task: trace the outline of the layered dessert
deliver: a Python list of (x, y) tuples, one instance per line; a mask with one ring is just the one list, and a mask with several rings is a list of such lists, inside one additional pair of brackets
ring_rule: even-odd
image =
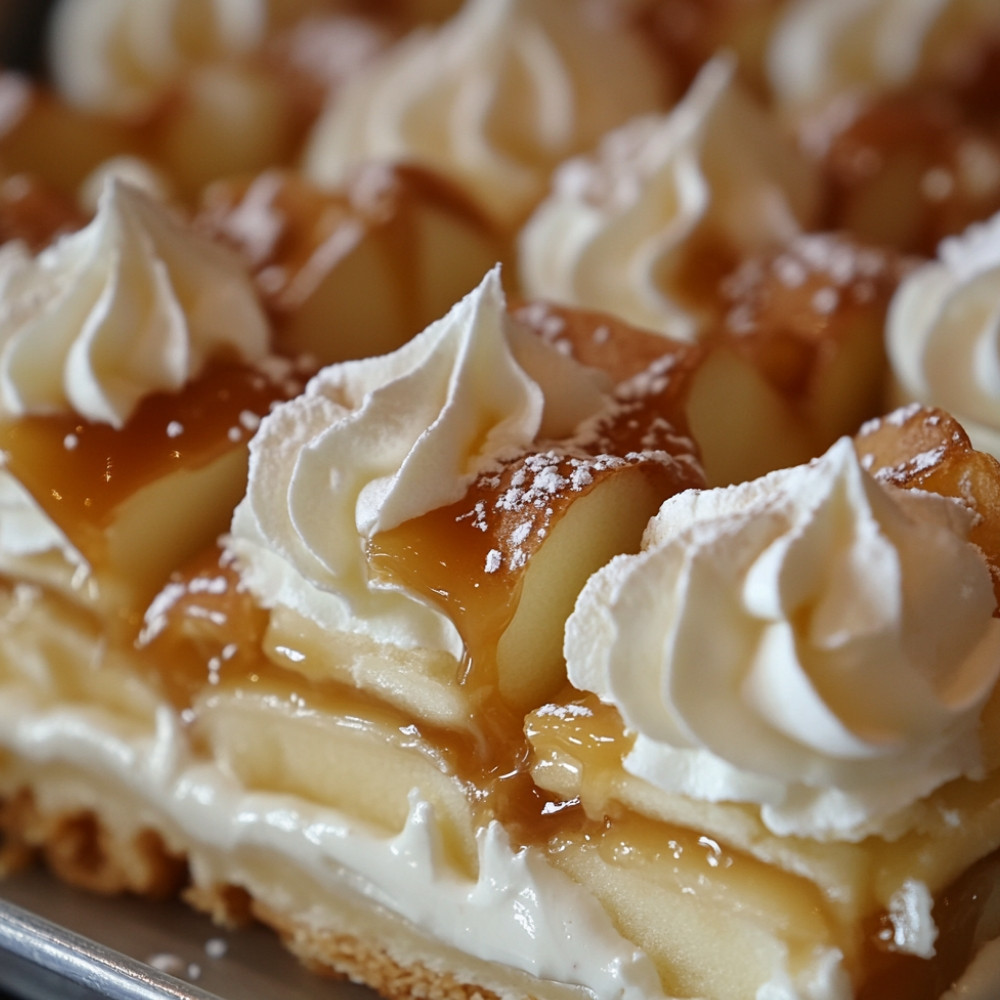
[(266, 922), (312, 970), (365, 983), (387, 998), (585, 1000), (987, 1000), (999, 984), (1000, 470), (995, 390), (997, 119), (992, 103), (999, 24), (992, 1), (776, 0), (391, 0), (60, 0), (51, 25), (49, 79), (0, 78), (0, 862), (5, 871), (39, 858), (64, 880), (97, 892), (179, 897), (223, 923)]

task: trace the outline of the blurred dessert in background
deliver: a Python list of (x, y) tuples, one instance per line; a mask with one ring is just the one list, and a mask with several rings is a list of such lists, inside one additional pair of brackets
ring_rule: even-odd
[(507, 230), (515, 230), (543, 195), (551, 172), (563, 159), (592, 147), (607, 130), (638, 114), (663, 108), (671, 97), (672, 82), (640, 33), (595, 5), (577, 2), (570, 17), (560, 0), (472, 0), (440, 28), (412, 33), (354, 79), (319, 118), (307, 143), (304, 166), (307, 175), (321, 184), (339, 184), (360, 161), (374, 159), (425, 164), (464, 186), (490, 217)]
[(298, 173), (271, 170), (246, 181), (220, 181), (206, 189), (196, 225), (241, 252), (254, 275), (260, 296), (273, 317), (277, 347), (288, 356), (307, 355), (319, 364), (386, 353), (397, 348), (445, 312), (507, 254), (506, 242), (463, 192), (438, 175), (420, 167), (371, 162), (355, 171), (340, 189), (323, 189)]

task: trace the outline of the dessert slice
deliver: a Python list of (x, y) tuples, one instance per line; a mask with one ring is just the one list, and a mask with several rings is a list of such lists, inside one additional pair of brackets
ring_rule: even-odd
[(442, 314), (505, 255), (504, 242), (459, 189), (421, 167), (370, 164), (358, 170), (341, 189), (329, 192), (290, 172), (268, 171), (250, 181), (217, 182), (206, 191), (197, 225), (240, 250), (250, 266), (263, 302), (274, 318), (276, 342), (283, 354), (307, 354), (320, 365), (385, 353), (397, 348)]
[[(572, 688), (527, 718), (533, 778), (559, 802), (543, 848), (550, 860), (601, 900), (625, 934), (654, 958), (669, 996), (758, 997), (779, 986), (793, 997), (938, 998), (961, 976), (979, 947), (1000, 932), (988, 900), (996, 885), (1000, 823), (995, 728), (1000, 639), (993, 582), (1000, 553), (989, 545), (995, 531), (1000, 464), (972, 450), (958, 425), (941, 413), (912, 410), (868, 427), (856, 445), (845, 438), (815, 462), (724, 490), (685, 493), (667, 501), (649, 526), (640, 555), (618, 557), (589, 580), (566, 627), (567, 666)], [(719, 940), (734, 960), (719, 962)]]
[(12, 580), (32, 579), (101, 612), (111, 624), (134, 621), (179, 559), (198, 551), (224, 527), (245, 483), (246, 439), (271, 402), (287, 394), (288, 388), (259, 367), (269, 348), (270, 328), (238, 258), (189, 231), (165, 209), (131, 187), (112, 180), (105, 189), (93, 223), (32, 256), (19, 241), (4, 245), (0, 259), (4, 304), (0, 330), (0, 444), (4, 523), (3, 572)]
[[(113, 642), (99, 655), (84, 623), (67, 617), (34, 671), (22, 656), (44, 611), (11, 588), (23, 610), (0, 618), (0, 788), (10, 804), (4, 819), (11, 839), (78, 859), (60, 869), (86, 884), (145, 890), (169, 859), (185, 859), (191, 902), (229, 920), (253, 914), (276, 926), (313, 967), (347, 973), (394, 997), (425, 993), (556, 996), (597, 983), (600, 995), (659, 995), (651, 961), (622, 938), (602, 908), (523, 840), (547, 810), (527, 774), (523, 714), (557, 694), (565, 682), (561, 628), (583, 581), (615, 552), (637, 548), (643, 527), (666, 495), (704, 482), (670, 392), (618, 394), (605, 373), (570, 360), (508, 315), (495, 271), (445, 317), (390, 355), (333, 365), (318, 374), (302, 395), (273, 409), (253, 439), (248, 489), (224, 541), (174, 575), (149, 608), (138, 648)], [(66, 845), (69, 827), (94, 833), (75, 855)], [(102, 683), (87, 689), (97, 654)]]

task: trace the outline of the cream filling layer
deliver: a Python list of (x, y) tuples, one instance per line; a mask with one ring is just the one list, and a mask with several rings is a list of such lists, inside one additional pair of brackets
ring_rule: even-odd
[[(247, 858), (269, 858), (305, 873), (317, 890), (317, 901), (344, 896), (379, 907), (424, 932), (425, 937), (489, 963), (509, 966), (539, 980), (579, 987), (597, 999), (645, 1000), (664, 996), (653, 962), (615, 930), (605, 912), (585, 890), (548, 865), (540, 851), (512, 848), (504, 828), (495, 820), (478, 832), (478, 878), (463, 878), (444, 864), (433, 807), (413, 792), (406, 825), (396, 836), (379, 835), (345, 814), (291, 795), (255, 792), (242, 787), (213, 762), (197, 759), (189, 747), (180, 720), (169, 706), (158, 707), (152, 727), (95, 705), (45, 704), (19, 684), (0, 689), (0, 745), (28, 764), (26, 768), (6, 762), (0, 765), (0, 785), (12, 790), (23, 775), (66, 766), (97, 779), (96, 787), (111, 786), (141, 803), (129, 812), (135, 825), (150, 823), (165, 833), (167, 842), (188, 852), (198, 881), (237, 880), (265, 901), (282, 909), (283, 884), (259, 875), (269, 864), (247, 864)], [(46, 802), (44, 783), (41, 790), (43, 804), (61, 808), (92, 804), (85, 800)]]

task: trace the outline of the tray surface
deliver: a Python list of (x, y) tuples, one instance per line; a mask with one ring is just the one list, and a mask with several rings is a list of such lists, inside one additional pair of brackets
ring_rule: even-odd
[(256, 997), (282, 1000), (376, 1000), (372, 991), (349, 983), (323, 979), (306, 971), (281, 947), (275, 935), (261, 926), (229, 932), (179, 903), (156, 903), (130, 898), (106, 898), (78, 892), (58, 882), (43, 871), (32, 870), (0, 881), (0, 998), (5, 990), (24, 1000), (243, 1000)]

